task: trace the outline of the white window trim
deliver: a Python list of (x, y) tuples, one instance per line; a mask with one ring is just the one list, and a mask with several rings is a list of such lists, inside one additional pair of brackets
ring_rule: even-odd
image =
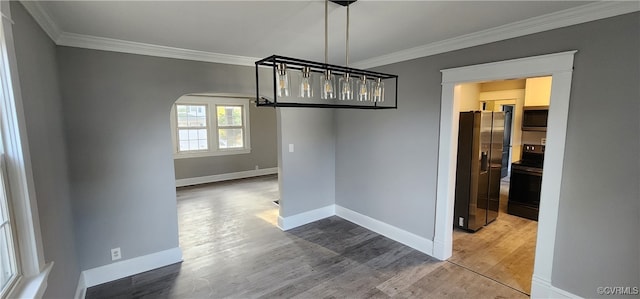
[[(205, 157), (245, 154), (251, 153), (250, 136), (250, 118), (249, 111), (250, 97), (244, 97), (225, 96), (205, 95), (185, 95), (177, 100), (172, 107), (170, 117), (173, 154), (174, 159)], [(196, 151), (182, 152), (178, 151), (178, 146), (176, 110), (176, 104), (183, 104), (187, 105), (191, 104), (200, 105), (204, 104), (207, 105), (208, 133), (208, 139), (209, 149), (205, 151)], [(244, 148), (230, 149), (220, 149), (218, 145), (218, 133), (216, 107), (221, 105), (238, 106), (242, 106), (243, 110), (244, 144)]]
[(2, 95), (0, 99), (0, 128), (2, 135), (6, 158), (6, 167), (9, 193), (15, 222), (16, 240), (19, 267), (18, 280), (8, 294), (8, 298), (40, 298), (43, 294), (47, 284), (47, 279), (54, 262), (45, 264), (35, 190), (32, 174), (29, 148), (26, 142), (27, 136), (16, 58), (15, 54), (10, 7), (9, 1), (1, 1), (0, 5), (2, 28), (0, 34), (4, 35), (4, 45), (0, 45), (0, 72), (2, 88)]

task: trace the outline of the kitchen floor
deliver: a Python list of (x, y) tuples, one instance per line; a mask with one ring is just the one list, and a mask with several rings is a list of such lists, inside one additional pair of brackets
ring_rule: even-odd
[(501, 181), (500, 211), (498, 218), (493, 222), (475, 233), (471, 233), (458, 229), (454, 229), (453, 240), (453, 255), (448, 261), (480, 274), (506, 286), (513, 288), (527, 294), (530, 294), (535, 252), (537, 229), (538, 222), (507, 214), (507, 205), (509, 185), (508, 176)]
[(528, 298), (525, 294), (495, 280), (452, 262), (437, 260), (411, 248), (335, 216), (318, 221), (284, 232), (276, 226), (278, 207), (272, 202), (278, 199), (277, 176), (262, 177), (181, 188), (177, 190), (180, 245), (183, 251), (183, 262), (87, 289), (87, 298), (350, 298)]

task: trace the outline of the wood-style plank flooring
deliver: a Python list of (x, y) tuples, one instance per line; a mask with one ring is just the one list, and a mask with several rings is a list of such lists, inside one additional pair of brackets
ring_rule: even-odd
[(501, 181), (500, 214), (495, 221), (474, 233), (470, 233), (459, 229), (454, 229), (453, 242), (453, 255), (448, 261), (474, 271), (527, 294), (530, 294), (531, 282), (533, 271), (537, 230), (537, 222), (516, 216), (507, 214), (507, 206), (509, 181), (506, 179)]
[[(331, 217), (285, 232), (276, 227), (277, 206), (272, 202), (278, 198), (277, 179), (273, 176), (210, 184), (178, 189), (178, 210), (181, 247), (184, 255), (184, 262), (87, 289), (87, 298), (527, 298), (525, 294), (454, 263), (436, 260), (422, 253), (337, 217)], [(455, 237), (458, 244), (462, 238)]]

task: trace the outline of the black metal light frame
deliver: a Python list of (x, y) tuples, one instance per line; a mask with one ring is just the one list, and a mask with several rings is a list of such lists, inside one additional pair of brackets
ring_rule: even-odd
[[(259, 107), (287, 107), (310, 108), (332, 108), (355, 109), (397, 109), (398, 77), (397, 75), (388, 74), (323, 63), (275, 55), (273, 55), (255, 62), (256, 90), (256, 105)], [(395, 80), (393, 106), (389, 105), (380, 106), (378, 102), (362, 101), (358, 101), (359, 105), (347, 104), (325, 103), (303, 103), (278, 101), (277, 92), (277, 83), (276, 66), (281, 63), (286, 64), (287, 69), (300, 70), (304, 67), (309, 67), (313, 73), (322, 73), (326, 70), (331, 70), (337, 77), (346, 73), (353, 75), (364, 75), (371, 78), (379, 78), (383, 80)], [(271, 67), (273, 72), (273, 102), (265, 97), (260, 96), (260, 84), (259, 66)], [(347, 103), (354, 101), (339, 101)], [(382, 103), (389, 103), (388, 100)]]

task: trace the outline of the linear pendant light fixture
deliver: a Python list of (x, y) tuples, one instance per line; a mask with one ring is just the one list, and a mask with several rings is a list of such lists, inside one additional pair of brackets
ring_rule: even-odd
[[(317, 62), (276, 55), (270, 56), (255, 62), (256, 86), (256, 106), (268, 107), (331, 108), (368, 109), (397, 109), (397, 88), (398, 76), (373, 71), (349, 68), (349, 44), (350, 4), (357, 1), (333, 1), (325, 0), (325, 36), (324, 63)], [(332, 65), (328, 63), (328, 9), (329, 1), (346, 7), (346, 37), (345, 66)], [(261, 77), (272, 76), (273, 80), (273, 99), (261, 96)], [(385, 80), (392, 89), (392, 99), (385, 99)], [(271, 68), (273, 72), (259, 72), (261, 67)]]

